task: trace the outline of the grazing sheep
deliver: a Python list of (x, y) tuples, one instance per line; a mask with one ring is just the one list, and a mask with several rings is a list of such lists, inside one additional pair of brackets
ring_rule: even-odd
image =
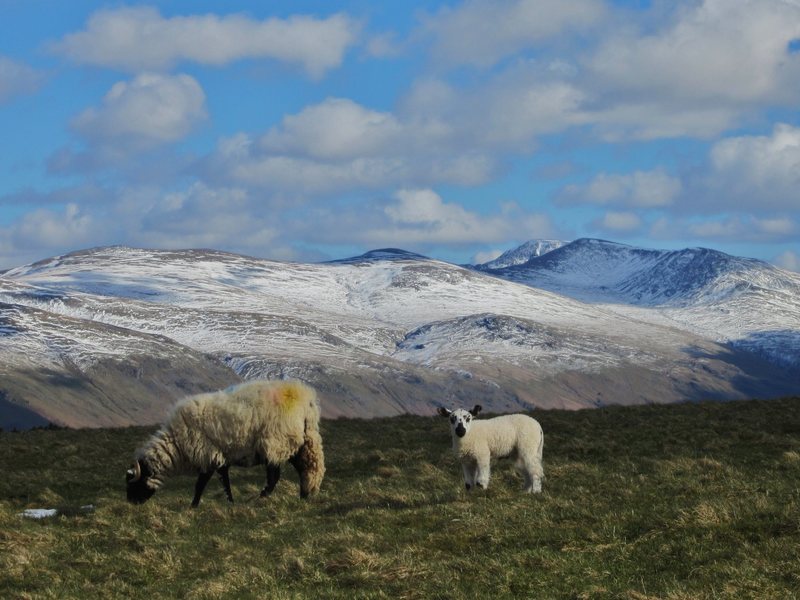
[(458, 409), (451, 411), (440, 406), (437, 413), (450, 419), (454, 452), (461, 462), (466, 489), (469, 491), (474, 485), (484, 489), (488, 487), (490, 475), (490, 459), (495, 458), (514, 458), (515, 467), (524, 478), (524, 492), (540, 493), (544, 474), (542, 461), (543, 449), (543, 433), (540, 424), (532, 418), (521, 414), (504, 415), (485, 420), (472, 420), (483, 409), (479, 404), (471, 410)]
[(170, 474), (192, 472), (198, 473), (192, 507), (197, 506), (207, 483), (215, 471), (219, 473), (228, 501), (233, 502), (228, 473), (230, 466), (266, 465), (266, 484), (261, 493), (262, 498), (272, 492), (280, 477), (280, 465), (288, 460), (300, 475), (300, 496), (305, 497), (318, 491), (325, 471), (322, 441), (319, 431), (320, 408), (315, 389), (297, 381), (251, 381), (219, 391), (187, 397), (176, 404), (168, 420), (136, 453), (133, 464), (126, 474), (128, 501), (139, 504), (148, 500), (163, 483), (165, 477)]

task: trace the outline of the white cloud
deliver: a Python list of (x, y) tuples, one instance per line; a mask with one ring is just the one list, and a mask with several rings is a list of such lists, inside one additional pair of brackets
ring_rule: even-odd
[(146, 146), (176, 141), (187, 135), (198, 123), (206, 118), (205, 94), (195, 79), (183, 74), (172, 76), (153, 74), (141, 74), (129, 82), (123, 81), (116, 83), (105, 96), (100, 106), (89, 108), (72, 120), (72, 127), (90, 141), (102, 143), (129, 143)]
[(42, 82), (43, 78), (42, 74), (29, 66), (0, 55), (0, 104), (5, 102), (18, 95), (30, 93), (34, 92)]
[(642, 221), (640, 217), (633, 213), (629, 212), (623, 212), (609, 211), (600, 219), (595, 221), (592, 225), (607, 232), (616, 233), (616, 234), (627, 233), (637, 230), (642, 226)]
[(650, 236), (659, 239), (674, 239), (705, 240), (716, 242), (761, 243), (778, 243), (794, 241), (800, 232), (796, 221), (788, 217), (760, 218), (749, 213), (730, 216), (714, 216), (701, 219), (693, 218), (670, 219), (664, 218), (657, 220), (650, 229)]
[(800, 5), (780, 0), (706, 0), (681, 7), (673, 25), (651, 35), (641, 35), (634, 39), (627, 37), (612, 38), (593, 57), (592, 66), (595, 73), (606, 80), (611, 87), (646, 91), (676, 98), (704, 99), (714, 102), (757, 102), (767, 99), (797, 97), (797, 92), (789, 89), (799, 74), (800, 58), (792, 55), (788, 49), (789, 44), (800, 35)]
[(494, 260), (503, 254), (503, 250), (498, 250), (494, 249), (496, 250), (481, 251), (474, 254), (470, 262), (474, 265), (478, 265), (486, 263)]
[(213, 188), (201, 183), (195, 183), (185, 189), (161, 196), (142, 212), (138, 232), (131, 232), (144, 245), (165, 248), (205, 248), (224, 249), (234, 247), (237, 252), (249, 252), (260, 253), (270, 248), (277, 236), (277, 228), (271, 211), (259, 211), (257, 206), (246, 190), (235, 188)]
[(471, 147), (495, 153), (506, 152), (528, 152), (535, 148), (538, 136), (562, 132), (571, 127), (589, 124), (589, 116), (581, 109), (586, 97), (572, 82), (559, 80), (538, 66), (525, 63), (507, 70), (473, 87), (458, 89), (441, 80), (429, 79), (418, 82), (402, 101), (399, 112), (407, 119), (423, 123), (439, 132), (447, 143), (454, 147)]
[(792, 271), (800, 272), (800, 255), (792, 251), (788, 250), (777, 257), (773, 262), (780, 267)]
[(436, 60), (449, 65), (467, 64), (482, 67), (491, 66), (503, 58), (561, 36), (572, 30), (581, 30), (597, 22), (605, 13), (603, 3), (598, 0), (574, 0), (567, 2), (559, 0), (468, 0), (455, 8), (444, 8), (434, 15), (425, 19), (423, 27), (436, 38), (432, 54)]
[(390, 152), (393, 147), (398, 154), (411, 142), (408, 130), (390, 113), (370, 110), (348, 99), (330, 98), (319, 104), (310, 106), (295, 115), (288, 115), (284, 117), (280, 126), (268, 132), (260, 141), (260, 145), (267, 153), (281, 155), (300, 155), (315, 159), (328, 160), (348, 159)]
[(19, 222), (4, 232), (4, 236), (11, 240), (16, 249), (35, 249), (43, 253), (48, 249), (80, 248), (96, 238), (95, 220), (75, 203), (70, 203), (65, 206), (63, 213), (48, 209), (41, 209), (28, 213), (21, 218)]
[(611, 136), (620, 126), (626, 136), (649, 139), (678, 135), (711, 136), (732, 125), (748, 111), (768, 105), (794, 105), (800, 98), (800, 56), (789, 51), (789, 44), (800, 36), (800, 4), (779, 0), (706, 0), (699, 2), (677, 4), (671, 19), (662, 19), (667, 25), (647, 32), (624, 27), (617, 28), (586, 56), (582, 64), (587, 78), (587, 93), (590, 89), (598, 106), (596, 116), (598, 125), (608, 128)]
[(588, 184), (582, 185), (573, 184), (566, 186), (559, 196), (562, 203), (579, 203), (647, 208), (665, 207), (671, 205), (682, 190), (681, 180), (659, 169), (651, 171), (638, 171), (628, 174), (615, 174), (601, 173), (595, 176)]
[(240, 134), (220, 141), (215, 153), (204, 162), (208, 170), (223, 181), (270, 190), (312, 194), (327, 194), (349, 190), (414, 185), (425, 186), (438, 184), (475, 185), (487, 182), (496, 172), (498, 164), (489, 154), (472, 150), (472, 145), (461, 144), (451, 129), (434, 119), (411, 117), (404, 119), (390, 113), (372, 110), (346, 99), (331, 98), (284, 118), (281, 123), (256, 140), (246, 134)]
[(778, 123), (770, 136), (742, 136), (723, 139), (715, 144), (710, 153), (710, 172), (703, 184), (708, 194), (729, 205), (735, 201), (736, 207), (760, 210), (798, 210), (798, 190), (800, 186), (800, 128)]
[(130, 7), (97, 11), (89, 18), (85, 30), (67, 35), (54, 46), (55, 50), (76, 63), (123, 69), (134, 72), (164, 70), (186, 61), (208, 65), (219, 66), (243, 59), (272, 59), (301, 66), (313, 77), (320, 77), (328, 70), (340, 66), (345, 52), (357, 39), (360, 27), (354, 20), (340, 13), (323, 19), (310, 16), (293, 16), (286, 19), (272, 18), (261, 21), (237, 14), (222, 17), (212, 14), (165, 18), (154, 7)]
[(527, 236), (548, 238), (553, 236), (553, 227), (546, 215), (526, 213), (513, 203), (502, 204), (498, 213), (485, 215), (469, 211), (459, 204), (445, 202), (435, 191), (428, 189), (406, 189), (396, 192), (393, 203), (387, 204), (383, 211), (389, 218), (389, 223), (366, 234), (369, 240), (391, 239), (405, 244), (458, 245), (505, 242)]

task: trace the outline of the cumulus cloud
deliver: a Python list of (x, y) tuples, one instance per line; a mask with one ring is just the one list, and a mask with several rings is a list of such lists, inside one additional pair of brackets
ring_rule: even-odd
[(130, 7), (97, 11), (88, 20), (85, 30), (70, 34), (54, 45), (55, 51), (77, 63), (122, 69), (134, 72), (166, 70), (182, 62), (194, 62), (205, 65), (221, 66), (241, 59), (270, 59), (301, 66), (311, 77), (320, 77), (328, 70), (340, 66), (347, 48), (354, 44), (359, 34), (359, 24), (345, 15), (338, 14), (322, 19), (311, 16), (293, 16), (286, 19), (272, 18), (261, 21), (237, 14), (222, 17), (212, 14), (165, 18), (154, 7)]
[(734, 201), (738, 207), (762, 210), (798, 210), (798, 192), (800, 188), (800, 128), (785, 124), (776, 124), (770, 136), (740, 136), (727, 138), (715, 143), (710, 152), (710, 172), (702, 184), (708, 194), (729, 205)]
[(14, 247), (24, 250), (38, 250), (71, 248), (82, 247), (96, 237), (95, 223), (93, 218), (82, 210), (76, 203), (68, 203), (61, 212), (49, 209), (39, 209), (23, 216), (19, 222), (4, 232), (4, 236), (13, 241)]
[(592, 226), (609, 233), (617, 234), (630, 233), (641, 228), (642, 224), (641, 218), (637, 215), (631, 212), (621, 212), (611, 211), (604, 214), (602, 218), (594, 221)]
[[(684, 137), (711, 139), (768, 106), (795, 106), (800, 100), (800, 53), (791, 51), (791, 44), (800, 37), (800, 5), (779, 0), (707, 0), (655, 5), (647, 11), (627, 12), (618, 8), (602, 19), (604, 8), (595, 2), (474, 1), (443, 10), (428, 20), (422, 29), (435, 36), (434, 52), (448, 64), (493, 65), (503, 56), (518, 57), (501, 70), (488, 70), (482, 79), (466, 88), (448, 90), (446, 85), (427, 82), (417, 87), (410, 100), (416, 110), (436, 109), (436, 114), (448, 116), (447, 122), (472, 122), (477, 132), (476, 141), (491, 144), (503, 140), (535, 147), (535, 136), (584, 127), (605, 142)], [(550, 34), (589, 24), (597, 24), (581, 45), (559, 37), (557, 44)], [(530, 57), (520, 61), (521, 51), (536, 46)]]
[(433, 55), (436, 60), (447, 65), (471, 65), (481, 67), (491, 66), (503, 58), (575, 30), (582, 30), (597, 22), (605, 13), (604, 4), (598, 0), (575, 0), (568, 2), (557, 0), (468, 0), (454, 8), (447, 7), (424, 19), (424, 29), (435, 37)]
[(138, 238), (147, 246), (177, 248), (204, 248), (225, 249), (233, 247), (239, 252), (262, 252), (269, 248), (276, 238), (277, 233), (273, 218), (267, 213), (261, 216), (256, 205), (246, 190), (235, 188), (213, 188), (201, 183), (194, 183), (186, 189), (159, 196), (156, 201), (141, 215)]
[(303, 156), (324, 160), (352, 159), (377, 153), (385, 154), (389, 148), (407, 147), (412, 140), (408, 127), (401, 124), (395, 116), (390, 113), (371, 110), (348, 99), (330, 98), (319, 104), (310, 106), (297, 114), (284, 117), (280, 126), (268, 132), (260, 141), (261, 148), (271, 154)]
[(794, 105), (800, 98), (800, 55), (790, 52), (790, 44), (800, 36), (800, 4), (778, 0), (705, 0), (701, 2), (676, 4), (670, 19), (664, 19), (666, 25), (649, 31), (622, 27), (603, 39), (581, 62), (586, 78), (587, 92), (591, 91), (596, 104), (595, 124), (609, 136), (622, 136), (646, 139), (681, 135), (706, 136), (714, 135), (735, 124), (747, 112), (768, 105)]
[(0, 55), (0, 104), (8, 101), (12, 98), (20, 95), (34, 92), (41, 84), (43, 80), (43, 75), (38, 71), (24, 64)]
[(486, 263), (492, 261), (496, 259), (503, 254), (503, 250), (493, 249), (495, 250), (480, 251), (474, 254), (470, 262), (474, 265), (478, 265)]
[(658, 239), (679, 239), (694, 240), (699, 239), (717, 242), (777, 243), (794, 241), (800, 232), (796, 221), (788, 217), (771, 217), (761, 218), (753, 215), (739, 214), (731, 216), (716, 216), (703, 218), (659, 219), (651, 226), (650, 235)]
[(800, 70), (800, 57), (789, 53), (789, 44), (800, 35), (800, 4), (778, 0), (706, 0), (698, 3), (677, 5), (675, 16), (665, 28), (649, 33), (623, 31), (606, 40), (587, 60), (590, 71), (611, 90), (630, 93), (641, 93), (673, 100), (750, 103), (766, 100), (797, 98), (798, 91), (792, 89)]
[(496, 243), (527, 236), (538, 237), (552, 237), (553, 229), (548, 217), (540, 214), (526, 213), (513, 203), (502, 204), (498, 213), (486, 215), (469, 211), (459, 204), (445, 201), (431, 189), (405, 189), (397, 192), (394, 197), (394, 202), (386, 205), (383, 212), (389, 217), (389, 223), (368, 235), (374, 239), (399, 239), (406, 243), (455, 244)]
[(445, 183), (461, 185), (476, 185), (488, 181), (498, 168), (496, 159), (456, 142), (450, 129), (432, 119), (401, 118), (391, 113), (372, 110), (347, 99), (329, 98), (294, 115), (287, 115), (282, 122), (258, 138), (243, 133), (221, 140), (215, 152), (205, 160), (205, 168), (216, 177), (236, 185), (253, 186), (276, 191), (289, 191), (308, 194), (328, 194), (347, 190)]
[(601, 173), (597, 175), (587, 184), (581, 185), (573, 184), (566, 186), (558, 198), (562, 203), (571, 204), (584, 203), (588, 204), (651, 208), (670, 206), (683, 188), (680, 180), (659, 169), (652, 171), (639, 171), (629, 174), (613, 174)]
[(92, 142), (109, 143), (133, 143), (139, 145), (151, 145), (177, 141), (187, 135), (195, 125), (206, 118), (205, 95), (197, 81), (190, 76), (182, 74), (173, 76), (153, 74), (142, 74), (129, 81), (117, 82), (104, 97), (100, 106), (89, 108), (73, 119), (72, 124), (73, 129)]
[(795, 252), (787, 250), (776, 258), (774, 261), (779, 267), (796, 272), (800, 272), (800, 256)]

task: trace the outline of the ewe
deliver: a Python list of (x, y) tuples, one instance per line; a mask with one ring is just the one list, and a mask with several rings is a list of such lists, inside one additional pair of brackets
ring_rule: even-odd
[(318, 491), (325, 471), (322, 441), (319, 431), (320, 408), (315, 389), (296, 381), (251, 381), (216, 392), (200, 394), (183, 399), (173, 409), (169, 420), (136, 453), (133, 464), (126, 474), (128, 501), (139, 504), (148, 500), (163, 483), (165, 476), (176, 473), (198, 472), (192, 507), (197, 506), (207, 483), (215, 471), (219, 473), (228, 500), (233, 502), (228, 473), (228, 467), (266, 464), (267, 483), (261, 493), (262, 498), (272, 492), (280, 476), (280, 465), (288, 459), (300, 474), (300, 496), (305, 497)]
[(515, 460), (515, 467), (524, 478), (524, 492), (540, 493), (544, 474), (542, 461), (543, 449), (543, 433), (540, 424), (532, 418), (521, 414), (504, 415), (485, 420), (472, 420), (483, 408), (477, 404), (472, 410), (458, 409), (452, 411), (442, 407), (438, 409), (439, 415), (450, 418), (453, 448), (456, 455), (461, 461), (466, 489), (470, 490), (474, 485), (484, 489), (488, 487), (490, 475), (490, 462), (492, 458), (511, 458)]

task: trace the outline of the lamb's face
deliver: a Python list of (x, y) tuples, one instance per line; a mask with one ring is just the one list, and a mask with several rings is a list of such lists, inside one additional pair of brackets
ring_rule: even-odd
[(458, 409), (451, 411), (445, 408), (440, 408), (438, 413), (442, 416), (448, 417), (453, 435), (459, 438), (463, 438), (468, 432), (471, 427), (473, 418), (481, 411), (481, 405), (477, 405), (470, 411), (463, 409)]
[(471, 427), (472, 415), (467, 411), (463, 409), (456, 409), (450, 416), (451, 429), (454, 435), (461, 438), (464, 437)]

